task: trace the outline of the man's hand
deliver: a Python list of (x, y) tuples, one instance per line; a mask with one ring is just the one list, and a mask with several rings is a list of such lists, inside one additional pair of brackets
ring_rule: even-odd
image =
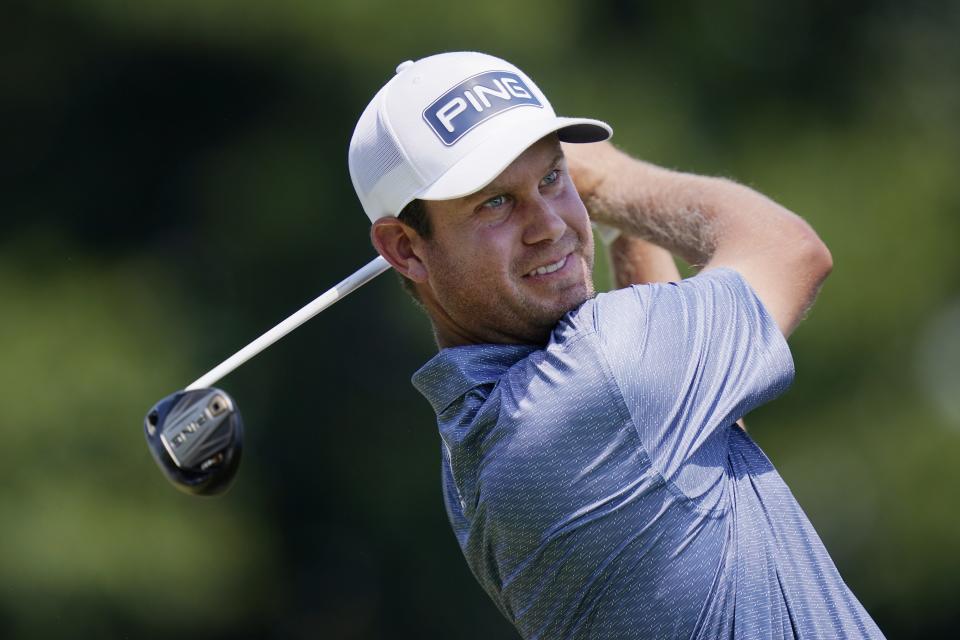
[(728, 180), (670, 171), (630, 157), (605, 143), (564, 145), (568, 168), (593, 220), (617, 228), (629, 235), (638, 236), (681, 257), (689, 263), (706, 269), (726, 267), (736, 270), (746, 279), (785, 335), (789, 335), (812, 304), (821, 284), (832, 268), (832, 259), (828, 250), (810, 226), (796, 215), (759, 193)]

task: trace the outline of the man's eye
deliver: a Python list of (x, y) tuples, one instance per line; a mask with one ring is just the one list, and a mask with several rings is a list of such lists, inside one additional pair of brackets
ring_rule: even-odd
[(555, 183), (559, 180), (560, 173), (558, 169), (554, 169), (543, 178), (542, 183), (544, 185), (551, 185)]
[(484, 202), (483, 207), (492, 209), (497, 208), (505, 204), (506, 200), (505, 196), (501, 195), (498, 195)]

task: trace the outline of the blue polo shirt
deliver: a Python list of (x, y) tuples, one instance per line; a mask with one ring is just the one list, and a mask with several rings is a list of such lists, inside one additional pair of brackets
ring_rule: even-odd
[(472, 572), (497, 606), (525, 638), (561, 639), (696, 638), (883, 638), (880, 631), (841, 578), (814, 529), (770, 461), (735, 421), (783, 392), (793, 380), (793, 363), (786, 341), (748, 284), (732, 269), (715, 269), (679, 283), (636, 286), (596, 296), (562, 318), (546, 347), (523, 345), (480, 345), (443, 349), (413, 376), (413, 383), (435, 409), (441, 438), (443, 492), (449, 520)]

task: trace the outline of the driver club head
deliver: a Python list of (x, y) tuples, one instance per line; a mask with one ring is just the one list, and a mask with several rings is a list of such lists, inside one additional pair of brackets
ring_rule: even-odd
[(144, 420), (144, 431), (150, 451), (160, 468), (175, 487), (189, 494), (211, 496), (223, 493), (230, 487), (238, 469), (241, 456), (243, 437), (242, 419), (236, 404), (228, 394), (216, 388), (177, 391), (159, 401), (147, 414)]

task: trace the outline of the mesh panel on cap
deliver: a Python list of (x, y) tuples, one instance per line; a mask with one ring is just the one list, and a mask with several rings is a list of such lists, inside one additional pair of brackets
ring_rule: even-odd
[[(405, 198), (410, 199), (421, 187), (416, 173), (405, 159), (392, 134), (377, 109), (374, 116), (359, 124), (355, 133), (355, 144), (353, 152), (353, 167), (357, 189), (361, 192), (369, 216), (396, 215), (400, 209), (393, 210), (396, 206), (402, 207), (399, 201)], [(380, 186), (375, 203), (367, 200), (376, 186), (384, 180), (389, 182)], [(378, 210), (370, 210), (372, 206)]]

